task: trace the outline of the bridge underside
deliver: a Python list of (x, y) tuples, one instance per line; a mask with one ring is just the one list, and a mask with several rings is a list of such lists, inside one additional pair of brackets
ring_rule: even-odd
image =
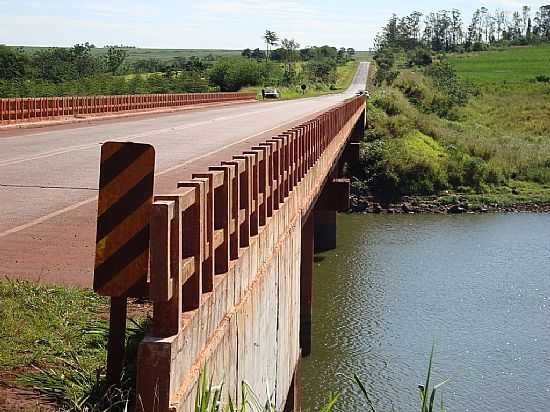
[(223, 383), (223, 402), (229, 399), (238, 404), (242, 402), (241, 382), (245, 382), (262, 404), (269, 401), (279, 410), (300, 410), (293, 391), (296, 371), (300, 357), (308, 355), (311, 350), (311, 315), (313, 260), (314, 252), (335, 247), (336, 211), (347, 209), (349, 201), (349, 181), (340, 178), (344, 162), (353, 161), (358, 155), (358, 138), (364, 131), (365, 114), (363, 101), (330, 140), (302, 176), (297, 178), (294, 186), (289, 185), (283, 201), (275, 206), (271, 217), (267, 217), (255, 234), (251, 232), (248, 244), (237, 251), (237, 258), (229, 261), (228, 270), (215, 276), (212, 290), (202, 294), (200, 306), (183, 312), (180, 327), (173, 335), (161, 338), (149, 335), (139, 348), (136, 407), (140, 411), (194, 411), (195, 396), (200, 374), (204, 371), (215, 385)]

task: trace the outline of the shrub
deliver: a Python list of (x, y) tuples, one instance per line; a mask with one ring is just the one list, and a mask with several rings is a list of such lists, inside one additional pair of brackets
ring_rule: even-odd
[(365, 177), (371, 190), (381, 198), (394, 199), (404, 195), (416, 194), (423, 195), (434, 194), (448, 186), (446, 168), (447, 155), (445, 150), (433, 139), (419, 132), (414, 132), (403, 138), (388, 140), (381, 140), (365, 144), (362, 154), (362, 163)]
[(486, 163), (483, 159), (477, 158), (471, 158), (466, 160), (464, 164), (464, 183), (469, 186), (474, 188), (477, 190), (481, 189), (487, 175), (487, 167)]
[(432, 55), (431, 50), (424, 48), (416, 48), (416, 49), (409, 51), (407, 56), (408, 58), (408, 63), (409, 67), (418, 66), (429, 66), (432, 62)]

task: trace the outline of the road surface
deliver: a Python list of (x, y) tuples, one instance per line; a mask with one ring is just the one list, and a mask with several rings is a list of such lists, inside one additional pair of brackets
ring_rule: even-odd
[(166, 193), (174, 189), (177, 181), (190, 178), (192, 172), (204, 171), (207, 166), (215, 164), (301, 122), (355, 94), (357, 90), (365, 88), (369, 63), (361, 63), (350, 88), (344, 93), (297, 100), (241, 104), (161, 115), (153, 115), (121, 120), (102, 120), (84, 125), (71, 125), (21, 131), (0, 131), (0, 276), (69, 284), (87, 287), (91, 285), (95, 246), (95, 229), (100, 147), (105, 140), (151, 143), (156, 148), (155, 191)]

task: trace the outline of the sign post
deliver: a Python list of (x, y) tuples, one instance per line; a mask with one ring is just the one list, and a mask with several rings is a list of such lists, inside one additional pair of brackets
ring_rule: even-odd
[(119, 385), (124, 363), (127, 305), (127, 297), (147, 297), (147, 279), (149, 260), (149, 236), (153, 194), (155, 154), (153, 146), (145, 144), (108, 142), (102, 145), (99, 188), (97, 230), (96, 241), (96, 254), (94, 276), (94, 289), (98, 294), (111, 297), (107, 371), (108, 386)]

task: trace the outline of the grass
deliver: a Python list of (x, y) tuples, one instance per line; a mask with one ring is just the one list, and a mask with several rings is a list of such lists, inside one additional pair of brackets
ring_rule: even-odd
[(118, 410), (129, 404), (134, 386), (134, 364), (137, 353), (137, 345), (146, 332), (147, 322), (142, 316), (130, 321), (127, 336), (128, 341), (127, 356), (128, 362), (125, 368), (122, 389), (114, 390), (105, 386), (106, 345), (108, 336), (107, 317), (108, 306), (106, 299), (89, 290), (37, 284), (31, 282), (3, 280), (0, 284), (0, 327), (3, 337), (0, 341), (0, 374), (4, 385), (31, 389), (57, 404), (61, 410), (78, 411), (95, 411)]
[(550, 45), (546, 44), (541, 46), (504, 48), (498, 50), (463, 54), (458, 54), (450, 56), (449, 60), (453, 65), (462, 77), (478, 84), (483, 85), (498, 83), (522, 83), (535, 78), (535, 76), (543, 74), (550, 75)]
[(461, 192), (460, 191), (438, 197), (435, 202), (442, 205), (449, 205), (461, 203), (462, 200), (466, 200), (473, 208), (496, 204), (503, 208), (514, 207), (520, 205), (546, 205), (550, 204), (550, 186), (532, 182), (510, 180), (507, 184), (498, 186), (490, 187), (483, 193), (475, 193), (475, 191)]
[[(242, 50), (218, 49), (172, 49), (150, 48), (127, 48), (128, 55), (126, 62), (133, 63), (139, 60), (157, 59), (163, 61), (170, 61), (175, 58), (182, 57), (188, 58), (194, 56), (202, 58), (211, 55), (215, 57), (219, 57), (240, 56)], [(356, 51), (355, 58), (358, 61), (367, 61), (371, 60), (371, 53), (367, 51)], [(18, 47), (30, 54), (39, 51), (50, 47), (26, 46), (12, 46)], [(94, 55), (102, 55), (106, 54), (106, 48), (98, 47), (92, 50)]]
[[(245, 381), (241, 382), (240, 389), (240, 406), (230, 397), (225, 396), (223, 382), (217, 386), (213, 385), (212, 379), (207, 380), (207, 372), (205, 368), (199, 377), (195, 395), (194, 412), (278, 412), (270, 396), (263, 404)], [(425, 383), (418, 385), (418, 389), (420, 397), (420, 412), (445, 412), (445, 407), (441, 393), (439, 407), (435, 405), (436, 395), (441, 388), (451, 380), (448, 379), (435, 385), (431, 382), (435, 347), (434, 343), (430, 354)], [(358, 389), (364, 401), (363, 410), (371, 412), (377, 412), (375, 405), (370, 396), (363, 381), (358, 375), (353, 374), (353, 383)], [(331, 412), (340, 398), (340, 394), (336, 393), (329, 396), (325, 404), (318, 412)]]
[[(386, 167), (380, 187), (385, 190), (395, 186), (400, 194), (415, 195), (437, 194), (446, 189), (468, 199), (474, 205), (494, 203), (504, 206), (526, 204), (548, 204), (550, 177), (550, 83), (536, 82), (534, 76), (550, 72), (550, 65), (543, 65), (544, 58), (550, 63), (550, 46), (538, 46), (529, 48), (512, 48), (503, 50), (449, 56), (449, 61), (461, 79), (474, 82), (476, 91), (463, 106), (455, 105), (445, 118), (434, 108), (444, 97), (445, 89), (436, 87), (430, 76), (424, 74), (422, 69), (403, 69), (392, 86), (379, 88), (371, 99), (369, 141), (380, 139), (383, 143), (382, 157), (385, 161), (377, 161), (376, 166)], [(440, 146), (434, 157), (433, 145), (421, 145), (419, 139), (410, 139), (418, 132), (431, 139)], [(369, 142), (368, 149), (379, 147)], [(497, 70), (506, 66), (507, 71)]]
[[(337, 75), (336, 88), (332, 90), (326, 85), (309, 85), (304, 92), (300, 87), (300, 85), (288, 86), (276, 86), (281, 96), (279, 100), (289, 100), (307, 97), (315, 97), (328, 94), (340, 93), (348, 88), (352, 81), (359, 64), (359, 59), (354, 61), (350, 61), (344, 65), (338, 66), (337, 71)], [(239, 90), (242, 92), (255, 92), (257, 95), (259, 100), (261, 100), (261, 87), (252, 86), (254, 87), (246, 87)], [(301, 71), (301, 64), (297, 64), (297, 69)]]
[(0, 282), (0, 325), (4, 338), (0, 340), (0, 367), (3, 372), (16, 368), (47, 367), (60, 364), (60, 359), (69, 359), (73, 354), (78, 356), (82, 364), (89, 368), (100, 367), (105, 361), (100, 342), (95, 334), (82, 332), (106, 324), (99, 314), (106, 310), (107, 301), (91, 291), (53, 286), (40, 285), (28, 282), (4, 280)]
[[(125, 49), (128, 53), (126, 61), (128, 63), (132, 63), (140, 60), (157, 59), (163, 61), (170, 61), (175, 58), (179, 57), (183, 57), (187, 58), (192, 56), (203, 57), (210, 55), (217, 57), (239, 56), (242, 50), (209, 49), (165, 49), (143, 48), (130, 48)], [(47, 47), (20, 46), (26, 53), (33, 53), (42, 49), (47, 49)], [(92, 54), (100, 56), (106, 54), (106, 49), (98, 47), (92, 50)]]

